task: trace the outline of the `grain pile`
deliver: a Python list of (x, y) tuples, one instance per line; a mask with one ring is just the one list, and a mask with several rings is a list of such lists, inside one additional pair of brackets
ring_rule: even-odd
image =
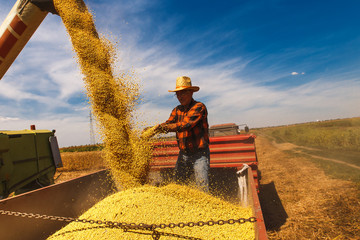
[(141, 184), (146, 177), (148, 164), (151, 157), (151, 145), (146, 138), (139, 138), (137, 133), (131, 123), (132, 113), (139, 97), (139, 88), (130, 76), (124, 74), (121, 76), (114, 76), (112, 66), (115, 60), (115, 49), (110, 42), (105, 38), (99, 37), (91, 14), (82, 0), (54, 0), (54, 4), (68, 32), (83, 75), (88, 97), (94, 114), (99, 123), (103, 140), (105, 145), (105, 158), (114, 179), (116, 183), (124, 189), (142, 185)]
[[(145, 186), (126, 190), (110, 196), (98, 203), (80, 217), (80, 218), (131, 223), (160, 224), (196, 222), (200, 221), (237, 219), (242, 217), (247, 218), (251, 216), (251, 208), (243, 208), (210, 196), (200, 191), (188, 187), (171, 184), (164, 187), (157, 187)], [(255, 239), (253, 226), (253, 223), (231, 224), (197, 227), (155, 229), (161, 234), (160, 240), (173, 239), (192, 239), (189, 237), (201, 239)], [(153, 239), (151, 236), (152, 231), (140, 230), (129, 230), (125, 233), (123, 229), (101, 227), (90, 224), (79, 223), (73, 222), (47, 239), (50, 240), (87, 239)], [(161, 233), (173, 234), (173, 236), (165, 236)], [(174, 234), (180, 235), (174, 238)]]

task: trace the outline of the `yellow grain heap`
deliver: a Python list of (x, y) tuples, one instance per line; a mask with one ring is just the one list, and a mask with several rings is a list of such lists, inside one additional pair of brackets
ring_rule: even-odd
[(54, 0), (54, 4), (70, 36), (72, 42), (73, 48), (77, 55), (77, 59), (82, 71), (87, 92), (94, 114), (98, 120), (105, 146), (105, 159), (108, 164), (115, 182), (120, 186), (124, 188), (130, 188), (136, 186), (140, 186), (146, 177), (149, 160), (151, 159), (151, 145), (146, 138), (139, 138), (131, 123), (131, 114), (135, 106), (139, 96), (138, 85), (134, 83), (133, 79), (125, 74), (119, 77), (114, 77), (112, 69), (112, 65), (115, 59), (115, 50), (110, 42), (104, 38), (100, 38), (95, 27), (93, 19), (91, 14), (82, 0)]
[[(95, 205), (80, 217), (82, 219), (92, 219), (106, 221), (111, 221), (140, 224), (138, 223), (152, 224), (187, 223), (189, 222), (227, 220), (232, 219), (247, 218), (251, 216), (251, 208), (241, 208), (241, 207), (208, 195), (198, 190), (189, 187), (172, 184), (164, 187), (158, 187), (146, 186), (130, 189), (111, 195)], [(219, 239), (223, 240), (246, 239), (255, 239), (253, 223), (247, 222), (243, 224), (230, 224), (207, 226), (200, 227), (196, 226), (192, 227), (156, 229), (160, 234), (160, 240), (185, 239), (192, 239), (188, 237), (203, 239)], [(50, 240), (89, 239), (117, 239), (121, 240), (130, 239), (145, 239), (152, 240), (151, 231), (141, 230), (129, 230), (125, 233), (123, 229), (115, 228), (105, 228), (98, 225), (87, 223), (86, 224), (73, 222), (68, 225), (47, 239)], [(175, 234), (180, 236), (171, 236), (169, 234)], [(167, 232), (169, 236), (162, 235)]]

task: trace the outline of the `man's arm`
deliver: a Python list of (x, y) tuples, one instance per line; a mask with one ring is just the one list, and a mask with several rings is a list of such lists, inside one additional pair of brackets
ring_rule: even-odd
[(180, 122), (172, 123), (168, 121), (157, 126), (157, 130), (164, 132), (180, 132), (193, 128), (205, 115), (206, 117), (206, 107), (202, 103), (198, 103), (192, 107), (189, 111), (186, 117)]
[(168, 123), (164, 122), (164, 123), (159, 124), (154, 127), (154, 131), (159, 132), (165, 133), (170, 132), (175, 132), (177, 131), (177, 127), (176, 123)]
[(160, 124), (159, 127), (160, 128), (162, 132), (176, 132), (177, 130), (177, 124), (175, 123), (165, 123), (167, 122)]

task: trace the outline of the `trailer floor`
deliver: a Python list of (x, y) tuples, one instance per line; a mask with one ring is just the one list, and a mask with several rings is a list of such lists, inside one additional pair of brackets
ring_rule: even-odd
[(257, 154), (259, 161), (259, 168), (261, 172), (260, 191), (259, 195), (269, 238), (272, 239), (360, 239), (360, 208), (359, 189), (353, 182), (335, 179), (325, 175), (324, 171), (311, 162), (306, 155), (299, 155), (280, 145), (273, 144), (271, 140), (259, 135), (256, 139)]

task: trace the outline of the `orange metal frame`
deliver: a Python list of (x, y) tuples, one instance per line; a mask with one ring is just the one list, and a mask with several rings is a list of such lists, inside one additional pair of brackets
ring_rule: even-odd
[(268, 238), (267, 236), (265, 224), (262, 212), (260, 203), (256, 189), (256, 186), (254, 180), (254, 176), (252, 175), (252, 171), (248, 170), (247, 178), (248, 187), (250, 190), (250, 201), (253, 211), (253, 213), (257, 220), (255, 224), (255, 239), (260, 240), (267, 240)]

